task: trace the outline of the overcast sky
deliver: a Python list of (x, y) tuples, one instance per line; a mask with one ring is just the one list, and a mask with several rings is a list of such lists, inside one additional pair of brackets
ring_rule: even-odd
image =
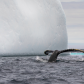
[(84, 0), (59, 0), (62, 2), (84, 2)]
[(69, 46), (67, 47), (72, 48), (77, 48), (82, 49), (80, 48), (84, 49), (84, 5), (84, 0), (60, 0), (63, 2), (83, 2), (83, 3), (62, 3), (63, 8), (66, 15), (66, 22), (67, 28), (68, 40), (68, 44)]

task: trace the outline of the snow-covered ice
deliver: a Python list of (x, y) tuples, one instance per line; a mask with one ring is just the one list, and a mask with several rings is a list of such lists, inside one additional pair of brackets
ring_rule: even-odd
[(14, 55), (22, 54), (33, 55), (43, 55), (45, 50), (47, 49), (54, 50), (59, 49), (57, 50), (66, 49), (67, 47), (67, 37), (66, 24), (66, 20), (64, 12), (61, 4), (59, 0), (0, 0), (0, 56), (1, 54), (5, 55), (9, 55), (7, 54)]

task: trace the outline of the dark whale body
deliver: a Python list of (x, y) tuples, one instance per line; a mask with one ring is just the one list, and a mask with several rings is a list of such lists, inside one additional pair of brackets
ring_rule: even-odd
[(84, 54), (84, 51), (79, 49), (67, 49), (65, 50), (58, 51), (58, 50), (53, 51), (51, 50), (47, 50), (43, 53), (47, 55), (50, 53), (52, 53), (48, 61), (49, 62), (56, 62), (57, 58), (60, 53), (69, 52), (83, 52)]

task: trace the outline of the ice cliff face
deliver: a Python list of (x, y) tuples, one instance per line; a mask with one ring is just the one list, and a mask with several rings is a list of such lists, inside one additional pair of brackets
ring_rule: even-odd
[(67, 38), (66, 25), (66, 21), (63, 9), (62, 8), (61, 4), (59, 0), (0, 0), (0, 56), (1, 54), (5, 55), (9, 55), (7, 54), (14, 55), (22, 54), (33, 55), (43, 55), (45, 50), (47, 49), (54, 50), (59, 49), (57, 50), (66, 49), (67, 47)]

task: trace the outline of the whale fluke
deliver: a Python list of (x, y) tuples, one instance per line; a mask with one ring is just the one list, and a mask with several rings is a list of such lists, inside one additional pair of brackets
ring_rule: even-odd
[(84, 51), (79, 49), (67, 49), (65, 50), (60, 50), (62, 51), (54, 50), (56, 51), (48, 50), (44, 51), (44, 54), (49, 55), (47, 54), (52, 53), (48, 61), (49, 62), (56, 62), (57, 58), (60, 53), (69, 52), (80, 52), (84, 53)]

